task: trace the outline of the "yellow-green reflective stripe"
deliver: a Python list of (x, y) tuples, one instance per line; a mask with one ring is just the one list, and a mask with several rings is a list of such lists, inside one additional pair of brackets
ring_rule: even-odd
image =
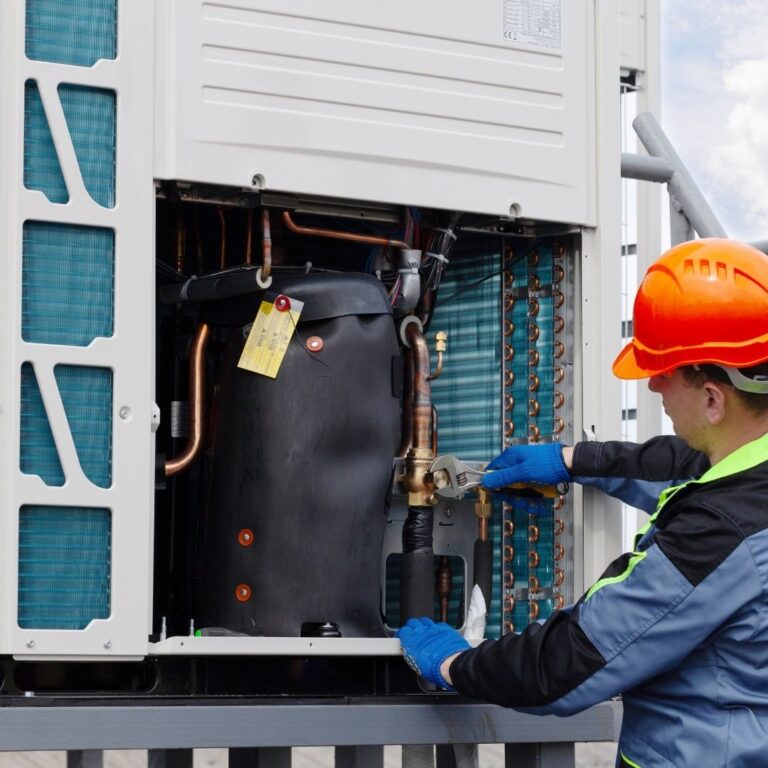
[(632, 768), (641, 768), (641, 766), (628, 758), (623, 752), (620, 752), (623, 761)]
[(589, 590), (585, 598), (586, 602), (596, 591), (607, 585), (618, 583), (628, 578), (635, 566), (647, 556), (647, 552), (636, 552), (630, 559), (624, 572), (616, 576), (604, 578), (595, 583)]
[(768, 459), (768, 432), (761, 437), (742, 446), (727, 456), (704, 473), (700, 478), (675, 486), (671, 486), (663, 490), (660, 494), (656, 509), (646, 523), (637, 533), (634, 540), (635, 546), (652, 526), (666, 502), (681, 489), (691, 484), (701, 484), (713, 481), (754, 467)]

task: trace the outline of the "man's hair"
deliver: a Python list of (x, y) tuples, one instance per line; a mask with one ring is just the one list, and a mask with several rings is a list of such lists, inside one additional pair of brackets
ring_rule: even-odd
[[(681, 368), (685, 379), (688, 383), (698, 388), (703, 386), (704, 382), (708, 380), (725, 384), (731, 387), (744, 405), (756, 415), (763, 415), (768, 413), (768, 394), (761, 394), (746, 392), (734, 387), (725, 371), (717, 365), (707, 364), (701, 364), (696, 366), (690, 365)], [(768, 376), (768, 361), (752, 367), (739, 369), (742, 374), (750, 379), (759, 376)]]

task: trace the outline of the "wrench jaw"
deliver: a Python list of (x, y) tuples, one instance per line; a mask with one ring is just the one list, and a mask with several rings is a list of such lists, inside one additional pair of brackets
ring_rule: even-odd
[(482, 465), (473, 466), (459, 460), (453, 455), (443, 455), (436, 458), (430, 468), (433, 484), (437, 494), (445, 498), (461, 500), (468, 491), (479, 486), (483, 474)]

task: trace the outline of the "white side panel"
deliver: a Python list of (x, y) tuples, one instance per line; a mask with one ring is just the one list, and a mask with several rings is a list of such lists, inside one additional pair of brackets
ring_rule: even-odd
[[(3, 84), (0, 94), (0, 222), (4, 248), (0, 249), (0, 372), (0, 653), (51, 657), (140, 656), (147, 653), (151, 589), (154, 440), (152, 430), (154, 375), (154, 193), (152, 175), (153, 64), (152, 47), (145, 44), (153, 23), (153, 0), (118, 2), (118, 59), (99, 62), (88, 68), (25, 59), (25, 0), (4, 0), (0, 5), (0, 68)], [(111, 512), (110, 617), (92, 622), (83, 630), (20, 629), (17, 620), (19, 539), (19, 509), (25, 505), (104, 508)], [(115, 232), (114, 333), (85, 347), (24, 343), (21, 333), (22, 289), (22, 234), (25, 220), (109, 228)], [(113, 371), (112, 485), (108, 489), (95, 486), (82, 471), (53, 371), (60, 364), (107, 368)], [(103, 207), (92, 200), (84, 185), (57, 92), (60, 83), (114, 90), (117, 104), (115, 208)], [(27, 362), (33, 365), (66, 478), (63, 487), (48, 486), (37, 476), (20, 472), (20, 369)], [(25, 81), (37, 81), (70, 196), (68, 204), (52, 204), (42, 193), (24, 188), (24, 129)]]
[[(618, 7), (613, 0), (596, 0), (599, 21), (595, 28), (597, 85), (596, 124), (594, 128), (600, 150), (594, 183), (597, 193), (599, 226), (595, 229), (583, 231), (581, 262), (581, 349), (583, 406), (582, 421), (584, 432), (582, 439), (612, 440), (621, 438), (621, 406), (619, 381), (612, 374), (611, 365), (621, 346), (620, 169), (619, 93), (618, 80), (619, 41), (612, 31), (618, 29)], [(595, 582), (609, 561), (621, 553), (622, 535), (621, 503), (587, 487), (583, 491), (584, 588)]]
[(595, 189), (587, 183), (595, 164), (594, 57), (587, 41), (594, 40), (595, 4), (587, 0), (481, 0), (469, 6), (428, 0), (418, 3), (396, 0), (387, 3), (296, 0), (165, 0), (157, 8), (157, 110), (155, 170), (156, 177), (322, 195), (595, 225)]
[[(622, 69), (641, 71), (645, 71), (649, 63), (646, 58), (647, 52), (646, 38), (647, 30), (647, 0), (620, 0), (620, 61)], [(649, 0), (651, 5), (658, 2), (658, 0)]]

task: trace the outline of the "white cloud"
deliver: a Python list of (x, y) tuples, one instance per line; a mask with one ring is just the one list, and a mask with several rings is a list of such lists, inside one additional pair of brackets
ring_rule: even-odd
[(768, 14), (763, 0), (668, 0), (664, 4), (664, 102), (662, 122), (683, 159), (731, 237), (747, 239), (768, 239), (768, 53), (765, 42), (768, 38)]
[(708, 172), (721, 182), (724, 191), (735, 196), (743, 206), (742, 214), (748, 230), (757, 238), (765, 239), (768, 234), (768, 59), (740, 61), (724, 73), (723, 79), (725, 90), (734, 97), (734, 102), (727, 117), (724, 140), (714, 146), (708, 165)]

